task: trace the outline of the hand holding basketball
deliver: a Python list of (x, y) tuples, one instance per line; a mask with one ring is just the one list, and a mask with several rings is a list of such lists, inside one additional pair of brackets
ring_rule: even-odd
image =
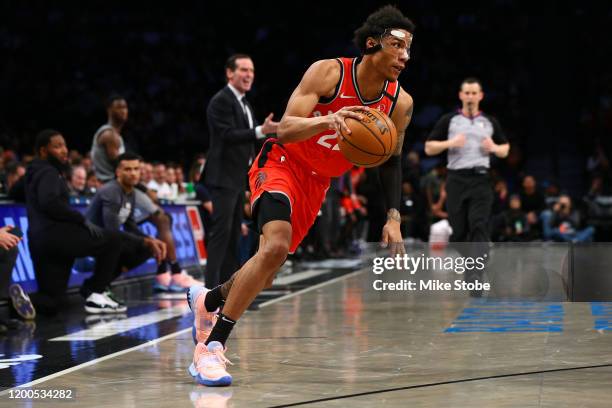
[(357, 166), (366, 167), (375, 167), (385, 162), (396, 151), (398, 140), (397, 131), (393, 122), (386, 114), (376, 109), (370, 109), (362, 106), (357, 109), (351, 109), (350, 113), (351, 115), (344, 120), (347, 131), (343, 127), (338, 133), (338, 144), (341, 151), (348, 160)]
[(329, 128), (334, 130), (339, 133), (344, 132), (350, 134), (351, 132), (350, 128), (346, 125), (346, 119), (351, 118), (358, 120), (362, 120), (364, 116), (357, 112), (365, 110), (369, 108), (362, 106), (350, 106), (348, 107), (344, 107), (336, 112), (329, 115), (330, 122), (329, 124)]

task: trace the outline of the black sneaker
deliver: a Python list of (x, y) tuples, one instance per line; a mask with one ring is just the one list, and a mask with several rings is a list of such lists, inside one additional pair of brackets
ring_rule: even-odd
[(87, 297), (85, 305), (85, 312), (94, 314), (101, 313), (124, 313), (127, 311), (127, 307), (125, 305), (121, 305), (116, 302), (108, 297), (105, 293), (96, 293), (94, 292)]

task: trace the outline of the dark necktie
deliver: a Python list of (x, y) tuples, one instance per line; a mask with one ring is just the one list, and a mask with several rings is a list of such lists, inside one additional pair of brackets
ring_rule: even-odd
[(248, 110), (248, 106), (246, 96), (243, 96), (241, 99), (243, 111), (246, 123), (249, 128), (251, 127), (249, 119)]

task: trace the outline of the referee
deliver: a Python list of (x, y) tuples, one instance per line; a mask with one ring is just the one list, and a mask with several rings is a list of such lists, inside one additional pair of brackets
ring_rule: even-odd
[[(510, 146), (501, 129), (497, 120), (479, 110), (479, 104), (483, 97), (482, 85), (477, 78), (466, 78), (461, 84), (459, 94), (462, 106), (460, 110), (446, 114), (438, 121), (425, 144), (425, 154), (434, 156), (447, 150), (448, 166), (448, 174), (446, 183), (448, 216), (452, 229), (451, 242), (476, 242), (488, 245), (490, 236), (488, 224), (494, 197), (489, 173), (491, 153), (500, 158), (505, 158), (508, 154)], [(472, 249), (480, 249), (478, 257), (487, 252), (486, 247), (476, 248)]]

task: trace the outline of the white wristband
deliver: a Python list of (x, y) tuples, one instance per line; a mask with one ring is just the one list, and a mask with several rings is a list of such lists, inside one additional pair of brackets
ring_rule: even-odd
[(266, 137), (266, 136), (262, 131), (262, 126), (260, 125), (255, 128), (256, 135), (256, 139), (262, 139)]

